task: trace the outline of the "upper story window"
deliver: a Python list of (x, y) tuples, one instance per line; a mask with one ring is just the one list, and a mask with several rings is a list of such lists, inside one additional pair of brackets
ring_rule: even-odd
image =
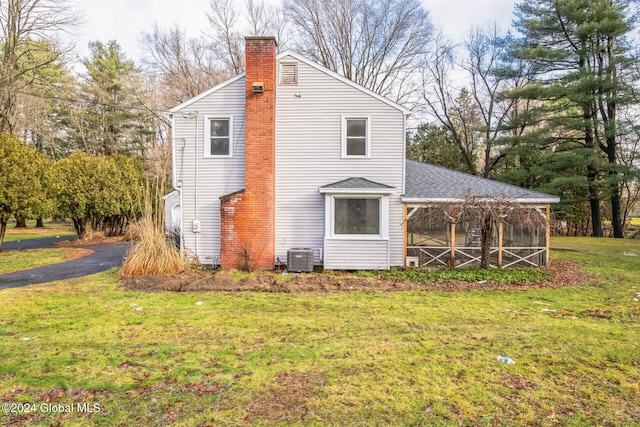
[(207, 117), (205, 120), (205, 142), (204, 153), (205, 157), (232, 157), (232, 132), (233, 126), (231, 117)]
[(281, 63), (280, 66), (279, 83), (282, 85), (296, 85), (298, 82), (298, 70), (297, 63)]
[(369, 117), (343, 117), (342, 122), (342, 158), (368, 158), (370, 155), (370, 134)]

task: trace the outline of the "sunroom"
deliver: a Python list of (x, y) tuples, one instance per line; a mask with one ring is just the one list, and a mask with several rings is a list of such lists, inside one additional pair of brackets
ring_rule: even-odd
[(406, 188), (402, 200), (405, 205), (405, 261), (407, 266), (460, 268), (465, 267), (533, 267), (549, 265), (550, 204), (560, 202), (558, 197), (424, 163), (408, 160), (406, 171)]

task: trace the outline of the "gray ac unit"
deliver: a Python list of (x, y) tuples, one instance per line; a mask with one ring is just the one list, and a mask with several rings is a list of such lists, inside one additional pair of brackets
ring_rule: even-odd
[(288, 271), (293, 272), (312, 272), (314, 264), (314, 250), (311, 248), (293, 248), (288, 250), (287, 255), (287, 267)]

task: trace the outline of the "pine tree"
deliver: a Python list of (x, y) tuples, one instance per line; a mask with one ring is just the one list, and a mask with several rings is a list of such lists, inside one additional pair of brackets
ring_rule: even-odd
[(512, 96), (544, 101), (535, 119), (546, 128), (546, 136), (541, 142), (543, 148), (569, 146), (581, 151), (574, 159), (581, 159), (581, 169), (586, 177), (591, 216), (593, 236), (602, 236), (601, 199), (610, 199), (614, 237), (623, 237), (620, 184), (633, 176), (618, 163), (618, 138), (621, 130), (615, 116), (619, 107), (631, 101), (633, 76), (621, 73), (630, 59), (626, 38), (631, 29), (629, 19), (629, 2), (624, 0), (534, 0), (517, 4), (515, 25), (522, 37), (512, 50), (515, 56), (533, 65), (535, 79), (524, 89), (514, 92)]

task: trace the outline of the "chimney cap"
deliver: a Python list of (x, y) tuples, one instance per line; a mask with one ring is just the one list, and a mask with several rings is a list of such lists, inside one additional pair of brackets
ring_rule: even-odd
[(264, 40), (266, 41), (271, 40), (277, 45), (276, 37), (274, 36), (246, 36), (245, 39), (245, 41), (257, 41)]

